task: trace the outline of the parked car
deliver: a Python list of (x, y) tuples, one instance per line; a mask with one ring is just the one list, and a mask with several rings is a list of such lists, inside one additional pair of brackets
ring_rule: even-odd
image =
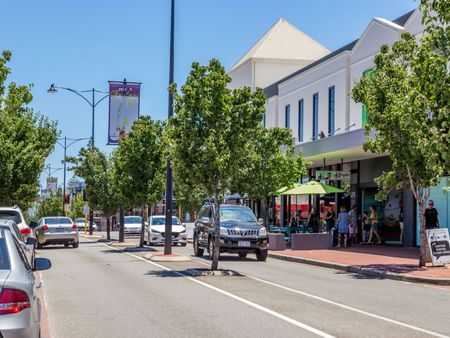
[(207, 204), (201, 208), (195, 223), (193, 242), (194, 252), (196, 256), (203, 256), (205, 249), (210, 259), (212, 259), (214, 244), (214, 239), (219, 235), (220, 243), (220, 252), (236, 253), (241, 257), (246, 257), (248, 253), (255, 253), (258, 261), (265, 261), (268, 253), (268, 239), (266, 230), (257, 220), (251, 209), (245, 206), (233, 205), (220, 205), (220, 233), (217, 234), (214, 229), (212, 219), (211, 205)]
[(16, 223), (12, 220), (5, 218), (0, 218), (0, 225), (7, 226), (9, 227), (10, 231), (22, 248), (25, 254), (30, 265), (33, 267), (35, 255), (35, 245), (36, 241), (34, 237), (28, 236), (24, 237), (21, 233)]
[(32, 236), (32, 230), (28, 225), (25, 219), (21, 210), (18, 206), (15, 206), (11, 207), (0, 207), (0, 218), (7, 218), (13, 220), (19, 229), (21, 233), (25, 240), (25, 242), (27, 237)]
[[(82, 230), (83, 232), (85, 229), (85, 219), (83, 218), (77, 218), (75, 223), (76, 223), (78, 230)], [(96, 231), (98, 230), (98, 227), (96, 223), (94, 221), (93, 224), (93, 230)], [(89, 220), (87, 220), (86, 227), (87, 232), (89, 229)]]
[[(165, 238), (165, 223), (166, 219), (164, 215), (159, 216), (153, 216), (149, 217), (147, 231), (148, 244), (151, 245), (160, 244), (164, 244)], [(172, 217), (172, 244), (180, 244), (185, 247), (187, 243), (186, 234), (186, 229), (184, 225), (180, 221), (177, 217)]]
[[(42, 258), (35, 258), (33, 268), (27, 260), (20, 244), (16, 237), (11, 231), (11, 220), (5, 221), (0, 221), (0, 337), (9, 338), (29, 338), (40, 337), (41, 304), (37, 290), (41, 285), (36, 281), (33, 271), (50, 269), (51, 263), (48, 259)], [(29, 240), (35, 241), (34, 237)]]
[(139, 216), (125, 216), (124, 219), (124, 233), (131, 234), (140, 234), (141, 232), (141, 226), (142, 218)]
[(69, 217), (60, 216), (58, 217), (44, 217), (40, 219), (34, 231), (37, 240), (36, 247), (39, 249), (45, 245), (54, 244), (64, 244), (67, 248), (70, 244), (74, 248), (78, 248), (79, 244), (79, 238), (77, 226)]

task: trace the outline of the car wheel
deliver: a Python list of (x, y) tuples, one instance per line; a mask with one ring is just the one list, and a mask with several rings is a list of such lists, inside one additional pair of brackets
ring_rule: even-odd
[(150, 240), (150, 235), (148, 235), (148, 245), (151, 246), (153, 245), (151, 241)]
[(198, 236), (197, 238), (195, 235), (193, 243), (194, 251), (195, 256), (200, 257), (202, 257), (204, 253), (204, 249), (201, 249), (199, 246)]
[(65, 246), (63, 247), (69, 247), (69, 244), (67, 243), (63, 245)]
[(258, 261), (266, 261), (268, 253), (268, 250), (266, 249), (264, 250), (257, 250), (256, 253), (256, 257)]
[(188, 243), (181, 243), (181, 246), (185, 247), (187, 244)]
[(43, 246), (42, 245), (37, 238), (36, 244), (36, 248), (38, 249), (42, 249)]
[(74, 242), (73, 244), (73, 248), (78, 248), (79, 246), (79, 242)]
[(239, 257), (242, 258), (246, 258), (247, 257), (247, 253), (243, 252), (241, 252), (240, 254), (239, 252)]

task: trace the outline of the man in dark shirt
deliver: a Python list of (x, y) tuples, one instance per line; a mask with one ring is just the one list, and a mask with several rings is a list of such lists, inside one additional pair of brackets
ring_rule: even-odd
[(439, 222), (438, 213), (436, 209), (434, 207), (434, 202), (431, 200), (429, 200), (428, 207), (425, 211), (424, 215), (425, 217), (425, 225), (426, 229), (431, 229), (440, 227), (439, 226)]

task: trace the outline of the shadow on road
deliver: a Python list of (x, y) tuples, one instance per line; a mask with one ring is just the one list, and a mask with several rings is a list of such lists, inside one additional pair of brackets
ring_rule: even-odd
[(153, 271), (149, 271), (146, 273), (144, 275), (156, 277), (168, 278), (169, 277), (185, 277), (181, 275), (179, 274), (182, 274), (187, 276), (188, 275), (186, 271), (187, 270), (177, 271), (171, 271), (161, 270), (155, 271), (151, 270)]
[(382, 276), (368, 275), (355, 273), (351, 272), (342, 271), (338, 271), (334, 273), (337, 274), (342, 275), (346, 275), (354, 279), (361, 280), (382, 280), (386, 279), (386, 278)]

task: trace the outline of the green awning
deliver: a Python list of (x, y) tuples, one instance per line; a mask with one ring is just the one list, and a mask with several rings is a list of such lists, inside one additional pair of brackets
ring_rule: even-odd
[(321, 194), (340, 193), (345, 192), (344, 190), (328, 185), (315, 181), (311, 181), (304, 184), (299, 185), (291, 189), (285, 190), (280, 195), (314, 195)]

